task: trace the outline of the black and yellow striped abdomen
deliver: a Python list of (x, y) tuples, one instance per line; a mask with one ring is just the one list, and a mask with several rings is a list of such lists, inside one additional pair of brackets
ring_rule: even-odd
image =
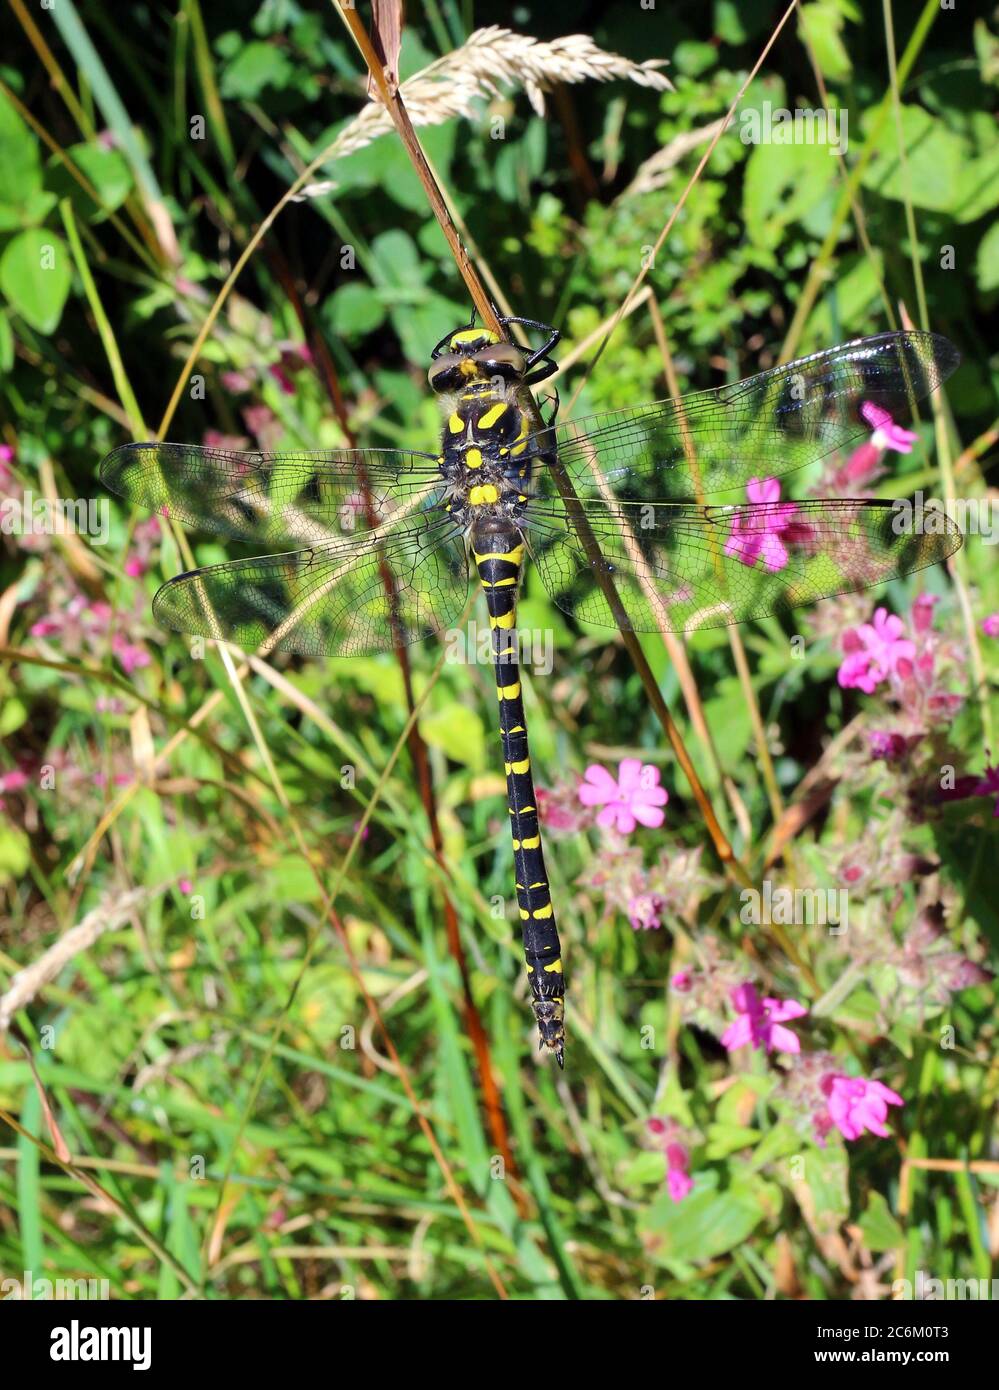
[(516, 611), (525, 547), (519, 522), (530, 494), (532, 469), (542, 461), (530, 451), (532, 437), (542, 426), (540, 412), (525, 379), (527, 361), (521, 353), (486, 330), (470, 328), (451, 335), (448, 354), (436, 361), (429, 378), (440, 396), (445, 418), (439, 463), (449, 490), (446, 510), (466, 534), (488, 606), (516, 875), (518, 909), (534, 1009), (541, 1041), (563, 1063), (564, 1035), (564, 981), (560, 948), (543, 855), (518, 663)]
[(524, 555), (523, 535), (513, 526), (493, 520), (471, 528), (471, 551), (488, 606), (500, 720), (500, 726), (516, 872), (517, 899), (530, 987), (542, 1046), (553, 1051), (561, 1067), (564, 1045), (564, 980), (560, 946), (542, 849), (519, 668), (516, 626), (517, 599)]

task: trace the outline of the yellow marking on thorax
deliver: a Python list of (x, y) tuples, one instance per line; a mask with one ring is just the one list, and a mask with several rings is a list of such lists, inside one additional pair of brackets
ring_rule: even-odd
[(460, 434), (466, 429), (466, 422), (456, 413), (452, 413), (448, 420), (449, 429), (452, 434)]
[(473, 506), (497, 503), (499, 496), (498, 490), (495, 485), (490, 483), (471, 487), (468, 496), (468, 502)]
[(484, 345), (498, 343), (500, 340), (494, 332), (483, 327), (475, 327), (458, 331), (451, 336), (449, 344), (453, 350), (462, 344), (482, 341)]
[(476, 448), (468, 448), (465, 453), (465, 463), (467, 468), (471, 469), (481, 467), (483, 462), (481, 451)]
[(502, 402), (490, 408), (478, 421), (478, 429), (487, 431), (493, 428), (507, 408), (506, 403)]

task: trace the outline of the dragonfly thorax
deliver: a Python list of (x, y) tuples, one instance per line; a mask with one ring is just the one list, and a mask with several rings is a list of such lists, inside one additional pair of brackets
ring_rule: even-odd
[(514, 523), (528, 497), (530, 474), (529, 446), (533, 422), (521, 403), (525, 390), (504, 386), (500, 389), (470, 389), (443, 399), (446, 411), (441, 443), (440, 468), (447, 482), (451, 515), (458, 524), (468, 528), (476, 519), (495, 518)]

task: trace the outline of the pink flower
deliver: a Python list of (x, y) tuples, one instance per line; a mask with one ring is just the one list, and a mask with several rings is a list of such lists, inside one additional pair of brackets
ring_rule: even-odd
[(130, 676), (137, 670), (148, 666), (151, 661), (151, 655), (146, 649), (136, 644), (130, 643), (121, 633), (116, 633), (112, 640), (112, 649), (119, 660), (126, 674)]
[(851, 495), (856, 495), (856, 490), (867, 488), (884, 470), (881, 463), (882, 450), (868, 440), (852, 452), (845, 464), (833, 472), (831, 482), (833, 489)]
[(663, 807), (668, 802), (668, 791), (659, 785), (660, 771), (653, 765), (643, 765), (639, 759), (625, 759), (620, 762), (617, 780), (603, 766), (594, 764), (587, 767), (584, 781), (577, 791), (583, 805), (604, 807), (597, 816), (597, 824), (605, 829), (614, 828), (621, 834), (630, 834), (638, 823), (657, 829), (664, 821)]
[(672, 988), (678, 992), (683, 993), (689, 992), (693, 984), (693, 978), (691, 972), (687, 970), (682, 970), (677, 972), (671, 977), (670, 984)]
[(646, 1131), (657, 1147), (661, 1148), (667, 1163), (667, 1190), (672, 1201), (679, 1202), (689, 1193), (693, 1186), (693, 1181), (689, 1174), (690, 1157), (686, 1145), (678, 1141), (683, 1132), (675, 1122), (652, 1116), (646, 1122)]
[(761, 1001), (754, 986), (749, 982), (732, 989), (731, 998), (738, 1017), (723, 1033), (721, 1041), (729, 1052), (751, 1044), (755, 1049), (763, 1045), (768, 1053), (775, 1050), (793, 1054), (800, 1053), (800, 1041), (792, 1031), (781, 1026), (785, 1021), (805, 1015), (807, 1008), (795, 1000), (782, 1001), (767, 997)]
[(868, 735), (869, 745), (872, 757), (876, 760), (883, 760), (887, 762), (897, 761), (904, 757), (908, 751), (910, 746), (918, 742), (918, 738), (910, 739), (898, 731), (885, 731), (871, 730)]
[(627, 912), (633, 931), (657, 929), (662, 925), (662, 915), (668, 905), (657, 893), (645, 891), (636, 894), (628, 901)]
[(579, 809), (577, 793), (579, 784), (578, 777), (573, 783), (563, 782), (550, 789), (538, 786), (535, 791), (539, 819), (541, 824), (554, 831), (563, 832), (576, 832), (590, 821), (587, 813)]
[(260, 447), (265, 450), (270, 450), (283, 433), (283, 426), (271, 409), (265, 403), (246, 406), (241, 413), (248, 430), (256, 439)]
[(975, 786), (971, 794), (986, 796), (997, 796), (993, 815), (999, 818), (999, 765), (996, 766), (987, 766), (984, 776)]
[(999, 612), (988, 615), (982, 622), (982, 630), (985, 635), (991, 637), (999, 637)]
[(677, 1204), (693, 1189), (693, 1181), (689, 1174), (689, 1156), (685, 1148), (677, 1143), (671, 1143), (666, 1146), (667, 1170), (667, 1190), (672, 1201)]
[[(229, 435), (213, 429), (203, 432), (202, 441), (204, 447), (214, 449), (239, 452), (248, 449), (251, 440), (245, 435)], [(167, 510), (163, 507), (160, 514), (167, 515)]]
[(872, 429), (871, 443), (881, 449), (892, 449), (901, 453), (909, 453), (918, 437), (917, 433), (905, 429), (895, 424), (889, 412), (872, 402), (864, 402), (860, 407), (860, 415)]
[(186, 896), (191, 894), (193, 890), (193, 885), (190, 879), (182, 878), (178, 882), (178, 888), (180, 892)]
[(229, 370), (221, 373), (221, 381), (226, 390), (234, 394), (239, 394), (249, 391), (255, 382), (253, 376), (246, 372), (235, 370)]
[(893, 676), (905, 679), (911, 674), (916, 648), (912, 641), (901, 636), (904, 630), (902, 620), (882, 607), (875, 611), (873, 623), (861, 624), (857, 629), (847, 629), (843, 635), (842, 644), (846, 656), (838, 671), (838, 682), (842, 688), (857, 688), (871, 694), (878, 683)]
[[(92, 778), (94, 785), (105, 789), (109, 784), (109, 780), (104, 770), (93, 773)], [(112, 784), (116, 786), (130, 784), (131, 778), (127, 772), (116, 772), (111, 780)]]
[(827, 1099), (827, 1114), (816, 1117), (820, 1137), (835, 1125), (847, 1140), (857, 1139), (867, 1130), (881, 1137), (888, 1137), (889, 1131), (885, 1125), (888, 1105), (903, 1106), (903, 1098), (879, 1081), (830, 1073), (821, 1080), (821, 1088)]
[[(23, 770), (16, 769), (0, 774), (0, 793), (6, 793), (20, 791), (29, 784), (29, 778)], [(2, 795), (0, 795), (0, 810), (5, 810), (5, 805)]]
[(295, 395), (295, 387), (287, 374), (281, 365), (277, 364), (273, 364), (268, 367), (269, 373), (278, 383), (283, 393), (289, 395)]
[(753, 478), (746, 484), (747, 499), (752, 504), (769, 504), (760, 510), (748, 508), (735, 511), (731, 533), (725, 544), (723, 552), (751, 568), (762, 555), (764, 567), (771, 572), (778, 572), (788, 565), (789, 554), (781, 536), (793, 526), (793, 519), (798, 509), (792, 502), (780, 503), (780, 483), (774, 478), (759, 479)]

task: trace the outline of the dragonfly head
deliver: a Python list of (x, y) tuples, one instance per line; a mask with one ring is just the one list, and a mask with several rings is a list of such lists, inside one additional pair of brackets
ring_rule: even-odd
[[(480, 384), (500, 390), (523, 381), (527, 368), (527, 360), (524, 352), (482, 327), (458, 329), (441, 342), (435, 351), (428, 375), (431, 387), (438, 393), (449, 393)], [(439, 352), (445, 345), (448, 350)]]

